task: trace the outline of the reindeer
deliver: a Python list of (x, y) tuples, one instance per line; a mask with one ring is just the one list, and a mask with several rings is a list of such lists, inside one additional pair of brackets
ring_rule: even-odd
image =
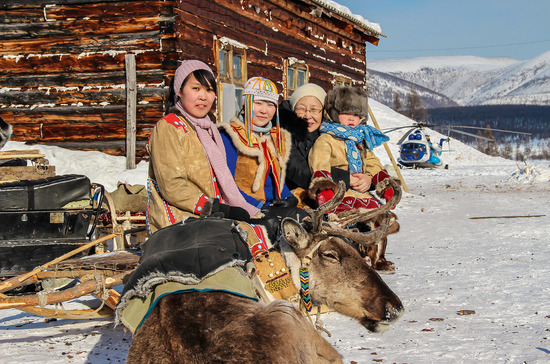
[[(127, 363), (219, 363), (267, 362), (272, 363), (341, 363), (340, 355), (315, 329), (307, 319), (289, 301), (277, 300), (268, 304), (225, 292), (193, 292), (169, 294), (161, 298), (135, 334), (128, 356)], [(384, 218), (379, 228), (366, 234), (343, 227), (355, 218), (348, 216), (334, 216), (331, 221), (323, 221), (323, 215), (336, 206), (342, 198), (344, 189), (332, 200), (315, 211), (309, 211), (312, 217), (301, 224), (290, 218), (284, 218), (281, 224), (282, 235), (278, 247), (289, 269), (295, 285), (301, 287), (300, 280), (306, 283), (306, 289), (302, 289), (302, 298), (314, 305), (324, 304), (338, 312), (356, 319), (371, 332), (382, 332), (391, 323), (398, 319), (403, 311), (403, 305), (399, 299), (360, 255), (354, 244), (373, 245), (385, 234), (388, 227), (389, 217)], [(365, 218), (371, 218), (376, 215), (373, 210), (359, 212)], [(378, 211), (387, 215), (387, 210)]]

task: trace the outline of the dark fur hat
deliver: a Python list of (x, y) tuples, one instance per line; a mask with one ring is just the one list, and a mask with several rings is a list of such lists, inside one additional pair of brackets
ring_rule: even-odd
[(5, 145), (10, 138), (10, 137), (12, 133), (12, 127), (0, 117), (0, 149)]
[(332, 121), (338, 122), (338, 115), (342, 113), (351, 114), (356, 114), (366, 122), (368, 118), (368, 95), (367, 91), (360, 88), (348, 87), (339, 87), (328, 92), (325, 101), (325, 111)]

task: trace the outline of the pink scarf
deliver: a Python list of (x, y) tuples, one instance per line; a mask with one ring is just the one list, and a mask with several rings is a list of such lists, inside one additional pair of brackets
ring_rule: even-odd
[(208, 116), (199, 119), (190, 115), (184, 108), (178, 95), (184, 81), (187, 76), (194, 71), (202, 69), (213, 73), (211, 69), (203, 62), (196, 60), (185, 60), (176, 70), (174, 82), (175, 100), (175, 106), (180, 111), (187, 121), (194, 125), (198, 137), (205, 151), (211, 166), (217, 179), (221, 194), (220, 202), (245, 209), (252, 217), (259, 212), (258, 208), (248, 203), (241, 194), (227, 165), (225, 149), (221, 136), (217, 128)]

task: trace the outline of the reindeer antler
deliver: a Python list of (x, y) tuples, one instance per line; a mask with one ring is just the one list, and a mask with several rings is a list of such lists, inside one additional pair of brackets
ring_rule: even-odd
[(394, 208), (399, 202), (402, 195), (402, 191), (398, 183), (393, 178), (389, 178), (388, 183), (394, 191), (394, 196), (387, 203), (376, 209), (355, 209), (341, 212), (337, 214), (333, 214), (331, 217), (331, 221), (337, 222), (342, 227), (350, 226), (358, 222), (362, 222), (367, 221)]
[[(394, 189), (394, 196), (384, 205), (375, 209), (368, 209), (362, 208), (349, 210), (335, 214), (328, 214), (329, 222), (323, 222), (323, 216), (329, 211), (335, 209), (342, 200), (345, 193), (345, 183), (341, 180), (338, 185), (338, 189), (332, 199), (315, 210), (305, 207), (303, 208), (311, 215), (311, 224), (307, 229), (314, 235), (337, 235), (345, 237), (354, 242), (363, 246), (374, 245), (378, 243), (388, 231), (390, 223), (390, 215), (389, 211), (399, 203), (402, 195), (402, 191), (398, 183), (391, 177), (388, 182), (389, 186)], [(380, 215), (385, 215), (377, 228), (368, 232), (361, 232), (356, 229), (350, 229), (347, 227), (360, 222), (366, 222)], [(310, 223), (305, 219), (303, 223)], [(318, 233), (324, 232), (324, 234)]]
[(305, 207), (306, 212), (312, 217), (312, 225), (311, 232), (316, 233), (320, 232), (323, 226), (322, 221), (323, 216), (329, 211), (337, 207), (342, 200), (346, 191), (345, 183), (343, 181), (339, 181), (338, 185), (338, 189), (332, 199), (320, 206), (315, 210), (310, 209)]
[[(394, 191), (394, 196), (384, 205), (376, 209), (366, 209), (362, 208), (345, 211), (337, 214), (329, 214), (330, 223), (324, 223), (323, 228), (328, 234), (335, 235), (341, 235), (357, 243), (365, 246), (377, 244), (388, 231), (390, 223), (390, 215), (389, 211), (399, 203), (402, 195), (402, 191), (398, 183), (391, 177), (388, 183)], [(355, 229), (347, 229), (346, 227), (353, 225), (359, 222), (366, 222), (384, 213), (384, 217), (377, 228), (369, 232), (360, 232)]]
[[(379, 226), (375, 229), (371, 231), (367, 232), (361, 232), (356, 229), (348, 229), (340, 226), (334, 227), (330, 222), (324, 224), (323, 229), (327, 234), (332, 235), (339, 235), (347, 238), (352, 241), (356, 243), (364, 246), (375, 245), (382, 239), (389, 229), (390, 215), (388, 212), (386, 212), (382, 221)], [(360, 210), (367, 210), (365, 209), (357, 209)]]

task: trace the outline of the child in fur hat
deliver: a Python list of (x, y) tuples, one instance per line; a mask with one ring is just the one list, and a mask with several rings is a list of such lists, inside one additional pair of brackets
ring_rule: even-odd
[(310, 151), (308, 158), (312, 176), (309, 188), (310, 197), (316, 200), (320, 206), (332, 198), (337, 188), (337, 184), (333, 180), (330, 172), (333, 167), (349, 170), (350, 176), (350, 187), (347, 191), (343, 200), (335, 210), (336, 213), (356, 208), (376, 208), (380, 206), (380, 202), (367, 192), (372, 189), (376, 189), (377, 195), (389, 201), (393, 196), (394, 192), (386, 180), (390, 177), (378, 158), (372, 153), (373, 148), (386, 142), (390, 139), (377, 129), (365, 124), (368, 117), (368, 93), (363, 89), (348, 87), (341, 87), (333, 90), (328, 93), (325, 100), (325, 110), (327, 115), (331, 120), (323, 122), (320, 128), (321, 134)]
[(226, 150), (227, 163), (242, 194), (247, 202), (259, 208), (279, 200), (286, 199), (293, 196), (285, 184), (285, 177), (286, 165), (289, 158), (291, 142), (291, 137), (289, 133), (279, 127), (278, 111), (279, 97), (276, 85), (268, 79), (260, 77), (253, 77), (246, 82), (243, 94), (243, 108), (240, 115), (231, 119), (229, 123), (221, 123), (219, 127)]

